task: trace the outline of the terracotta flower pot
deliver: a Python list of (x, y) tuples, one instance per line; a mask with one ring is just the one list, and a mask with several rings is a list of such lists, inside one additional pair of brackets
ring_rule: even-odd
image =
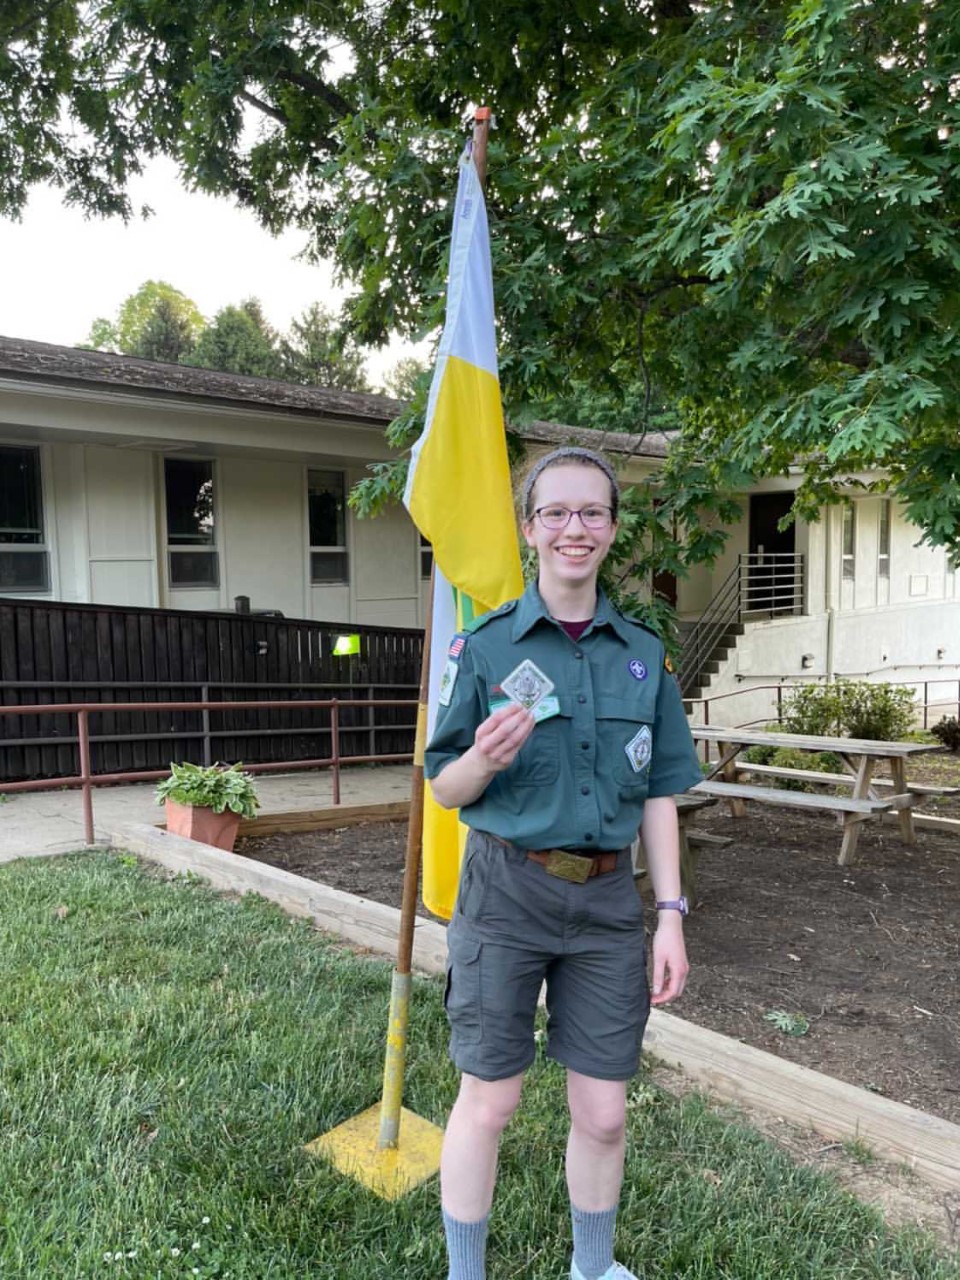
[(182, 805), (170, 799), (164, 801), (168, 831), (228, 851), (232, 851), (240, 821), (240, 816), (228, 810), (219, 815), (209, 808)]

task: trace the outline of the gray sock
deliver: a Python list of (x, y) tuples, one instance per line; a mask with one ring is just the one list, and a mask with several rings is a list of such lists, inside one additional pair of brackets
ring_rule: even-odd
[(614, 1263), (613, 1251), (617, 1206), (605, 1211), (593, 1212), (584, 1211), (571, 1204), (573, 1231), (574, 1260), (585, 1280), (598, 1280)]
[(488, 1215), (476, 1222), (462, 1222), (452, 1217), (444, 1210), (443, 1220), (446, 1237), (449, 1265), (448, 1280), (485, 1280), (485, 1256), (488, 1222)]

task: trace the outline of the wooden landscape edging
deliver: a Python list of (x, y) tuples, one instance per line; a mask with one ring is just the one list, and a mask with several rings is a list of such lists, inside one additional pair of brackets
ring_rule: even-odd
[[(903, 1163), (932, 1185), (954, 1191), (960, 1190), (960, 1126), (885, 1098), (657, 1010), (652, 1010), (644, 1046), (654, 1056), (682, 1072), (711, 1095), (764, 1110), (794, 1124), (810, 1127), (832, 1139), (861, 1141), (882, 1159)], [(238, 893), (254, 892), (352, 942), (392, 957), (396, 951), (400, 911), (247, 858), (166, 833), (144, 823), (119, 826), (111, 836), (113, 846), (136, 853), (173, 871), (198, 873), (218, 888)], [(445, 973), (446, 942), (444, 925), (418, 917), (415, 925), (413, 965), (422, 972), (436, 975)]]
[[(272, 812), (250, 819), (241, 819), (237, 834), (238, 838), (264, 836), (281, 833), (340, 828), (375, 821), (407, 820), (409, 814), (409, 800), (357, 805), (340, 805), (321, 809)], [(166, 823), (156, 823), (157, 830), (166, 830)]]

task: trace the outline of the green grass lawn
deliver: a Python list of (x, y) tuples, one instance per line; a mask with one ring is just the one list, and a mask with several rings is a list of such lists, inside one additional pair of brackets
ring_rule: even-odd
[[(76, 1277), (201, 1277), (443, 1280), (445, 1269), (436, 1179), (396, 1203), (387, 1203), (303, 1153), (302, 1144), (378, 1100), (391, 966), (350, 953), (258, 899), (227, 900), (193, 879), (168, 881), (125, 856), (86, 854), (65, 859), (12, 863), (0, 868), (0, 1276), (57, 1280)], [(696, 1099), (678, 1104), (638, 1081), (631, 1110), (632, 1138), (619, 1227), (618, 1256), (649, 1278), (957, 1280), (960, 1268), (918, 1235), (888, 1233), (879, 1217), (819, 1175), (797, 1168), (759, 1136), (724, 1123)], [(562, 1280), (568, 1268), (568, 1224), (561, 1165), (565, 1133), (562, 1072), (543, 1061), (530, 1073), (522, 1113), (504, 1138), (501, 1186), (491, 1222), (490, 1280)], [(442, 1124), (457, 1082), (446, 1056), (439, 981), (423, 980), (415, 986), (406, 1103), (413, 1111)]]

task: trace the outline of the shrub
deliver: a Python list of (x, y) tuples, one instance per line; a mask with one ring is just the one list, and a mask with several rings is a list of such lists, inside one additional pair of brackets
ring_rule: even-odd
[(944, 717), (936, 725), (932, 726), (931, 733), (947, 748), (953, 752), (960, 750), (960, 720), (956, 717)]
[(798, 686), (788, 692), (784, 704), (782, 719), (782, 727), (785, 732), (822, 736), (837, 736), (843, 733), (842, 706), (839, 683), (820, 685), (811, 684)]
[[(795, 748), (780, 748), (775, 750), (769, 764), (779, 768), (801, 770), (816, 770), (819, 766), (819, 757)], [(776, 785), (781, 789), (807, 792), (816, 790), (816, 784), (799, 779), (787, 778), (777, 778)]]
[(914, 707), (913, 693), (909, 687), (862, 681), (839, 680), (832, 684), (799, 686), (788, 693), (784, 708), (783, 727), (785, 731), (810, 735), (846, 736), (871, 740), (895, 740), (903, 737), (912, 728)]
[(764, 765), (769, 764), (776, 753), (776, 748), (771, 746), (756, 745), (758, 746), (752, 746), (743, 751), (740, 758), (747, 763)]
[(914, 696), (911, 688), (884, 683), (852, 682), (840, 682), (844, 728), (849, 737), (872, 740), (897, 740), (912, 729), (914, 714)]

